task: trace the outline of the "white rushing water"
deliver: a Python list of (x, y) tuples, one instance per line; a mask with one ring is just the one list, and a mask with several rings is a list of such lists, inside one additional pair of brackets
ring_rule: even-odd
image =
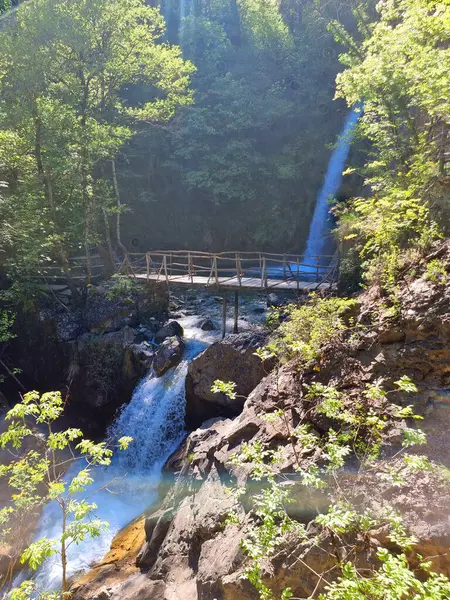
[(319, 192), (317, 199), (313, 216), (310, 227), (309, 234), (303, 259), (303, 263), (315, 265), (317, 257), (326, 253), (327, 238), (329, 237), (331, 226), (329, 215), (329, 200), (335, 196), (341, 186), (342, 180), (342, 176), (349, 153), (355, 127), (360, 114), (360, 108), (356, 107), (351, 110), (347, 118), (340, 136), (330, 159), (323, 185)]
[[(90, 500), (98, 505), (95, 516), (109, 523), (109, 529), (99, 538), (86, 540), (81, 544), (72, 546), (69, 550), (69, 575), (88, 568), (107, 553), (113, 538), (117, 532), (148, 508), (156, 498), (158, 486), (161, 480), (161, 470), (164, 463), (182, 440), (184, 432), (185, 399), (184, 384), (189, 361), (207, 347), (215, 338), (214, 332), (205, 332), (194, 325), (199, 322), (199, 317), (186, 317), (179, 320), (185, 330), (185, 349), (182, 362), (159, 379), (148, 375), (137, 386), (130, 402), (123, 410), (111, 428), (111, 435), (114, 439), (124, 435), (133, 437), (133, 442), (127, 451), (117, 454), (109, 468), (94, 468), (95, 484), (89, 494), (96, 489), (100, 490)], [(61, 533), (61, 523), (58, 506), (50, 503), (44, 511), (36, 537), (58, 538)], [(57, 557), (47, 561), (36, 576), (37, 582), (44, 589), (57, 589), (61, 584), (61, 567)], [(78, 467), (73, 467), (66, 476), (67, 480), (77, 472)], [(107, 485), (108, 489), (100, 489)]]
[[(290, 263), (288, 266), (291, 273), (303, 279), (315, 279), (318, 270), (320, 276), (327, 272), (330, 259), (324, 258), (321, 263), (317, 264), (318, 257), (326, 255), (330, 246), (330, 241), (332, 224), (329, 215), (329, 202), (336, 194), (341, 186), (344, 168), (349, 154), (355, 127), (361, 112), (361, 106), (356, 106), (349, 113), (330, 159), (322, 186), (317, 197), (313, 217), (311, 222), (305, 251), (302, 260), (302, 264), (299, 271), (296, 263)], [(284, 269), (282, 265), (270, 265), (267, 269), (268, 278), (278, 278), (282, 277)], [(256, 275), (260, 273), (259, 269), (255, 271)]]

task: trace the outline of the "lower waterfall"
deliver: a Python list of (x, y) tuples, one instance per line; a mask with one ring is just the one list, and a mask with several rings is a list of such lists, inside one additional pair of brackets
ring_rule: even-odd
[[(205, 332), (191, 324), (199, 318), (187, 317), (179, 320), (185, 330), (185, 349), (182, 363), (159, 378), (148, 375), (137, 386), (129, 404), (125, 406), (110, 430), (110, 437), (115, 438), (125, 435), (133, 437), (133, 441), (128, 450), (117, 454), (109, 467), (94, 469), (94, 484), (83, 497), (95, 490), (100, 490), (89, 500), (99, 505), (94, 516), (109, 523), (109, 528), (100, 538), (86, 539), (82, 544), (70, 546), (68, 575), (85, 570), (106, 554), (116, 533), (147, 509), (156, 498), (159, 484), (161, 480), (163, 464), (180, 443), (184, 435), (185, 393), (184, 387), (188, 363), (215, 339), (214, 332)], [(35, 538), (58, 538), (61, 532), (60, 507), (51, 503), (45, 507)], [(60, 587), (62, 571), (59, 556), (46, 561), (35, 577), (37, 584), (45, 590)], [(75, 475), (79, 467), (74, 465), (68, 473), (67, 479)]]

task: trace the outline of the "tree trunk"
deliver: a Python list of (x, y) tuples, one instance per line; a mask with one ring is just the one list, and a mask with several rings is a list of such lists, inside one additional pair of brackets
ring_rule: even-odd
[(88, 189), (88, 176), (86, 138), (86, 126), (89, 89), (84, 73), (80, 69), (80, 79), (83, 89), (83, 97), (81, 105), (81, 120), (82, 134), (81, 157), (82, 193), (84, 209), (84, 244), (86, 259), (86, 281), (88, 285), (91, 283), (92, 275), (92, 260), (90, 250), (90, 239), (91, 235), (90, 226), (91, 213), (90, 208), (90, 201)]
[[(54, 201), (52, 181), (49, 172), (45, 172), (42, 157), (41, 139), (42, 137), (42, 122), (35, 111), (35, 155), (38, 173), (39, 177), (43, 184), (46, 199), (51, 212), (52, 217), (55, 227), (57, 224), (56, 208)], [(79, 304), (80, 298), (77, 288), (73, 279), (66, 250), (62, 241), (58, 241), (57, 248), (61, 267), (65, 276), (75, 304)], [(58, 230), (54, 233), (58, 234)]]
[(63, 515), (62, 524), (62, 536), (63, 538), (61, 542), (61, 555), (62, 577), (61, 588), (62, 596), (62, 600), (66, 600), (67, 591), (67, 555), (66, 542), (64, 536), (66, 532), (67, 526), (67, 519), (66, 508), (63, 503), (61, 507)]
[(444, 176), (445, 174), (446, 160), (445, 156), (446, 152), (448, 132), (448, 127), (446, 123), (442, 123), (441, 136), (439, 147), (439, 175)]
[(121, 215), (122, 205), (120, 197), (120, 193), (118, 185), (116, 170), (115, 160), (112, 158), (111, 162), (114, 192), (116, 197), (117, 214), (116, 217), (116, 235), (118, 247), (119, 247), (123, 254), (126, 260), (128, 253), (127, 249), (122, 242), (121, 237)]

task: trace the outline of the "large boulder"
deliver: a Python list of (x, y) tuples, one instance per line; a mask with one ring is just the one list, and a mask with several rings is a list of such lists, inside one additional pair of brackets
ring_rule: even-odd
[(153, 368), (158, 377), (162, 375), (171, 368), (175, 366), (180, 362), (183, 350), (184, 350), (184, 343), (178, 336), (174, 336), (165, 339), (158, 348), (155, 354), (153, 362)]
[(213, 331), (217, 329), (217, 328), (213, 321), (209, 318), (203, 320), (200, 326), (200, 328), (204, 331)]
[(176, 336), (183, 337), (184, 333), (182, 326), (176, 321), (171, 321), (157, 331), (154, 339), (155, 343), (159, 344), (163, 342), (167, 338)]
[[(219, 342), (214, 343), (190, 363), (186, 380), (186, 414), (185, 418), (186, 426), (190, 429), (194, 429), (206, 420), (217, 417), (230, 417), (238, 415), (241, 411), (246, 398), (274, 365), (267, 363), (263, 364), (260, 358), (255, 355), (256, 349), (264, 345), (266, 338), (264, 334), (249, 332), (231, 335)], [(224, 394), (215, 394), (210, 391), (215, 380), (231, 381), (235, 383), (237, 396), (233, 401)]]

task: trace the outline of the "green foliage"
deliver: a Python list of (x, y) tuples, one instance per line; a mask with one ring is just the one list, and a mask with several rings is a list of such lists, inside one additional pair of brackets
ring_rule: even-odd
[[(314, 3), (272, 0), (201, 0), (186, 3), (188, 14), (181, 22), (181, 31), (174, 31), (179, 22), (179, 3), (170, 1), (164, 5), (169, 24), (168, 38), (180, 43), (185, 57), (198, 67), (192, 79), (196, 103), (182, 111), (175, 127), (157, 131), (135, 139), (126, 154), (131, 164), (124, 162), (121, 172), (125, 187), (132, 195), (133, 211), (124, 216), (130, 236), (138, 235), (144, 246), (179, 245), (180, 234), (186, 246), (253, 249), (290, 248), (297, 253), (306, 240), (309, 220), (314, 208), (315, 192), (319, 189), (330, 153), (327, 145), (335, 141), (344, 115), (333, 107), (334, 87), (331, 83), (339, 67), (332, 37), (318, 18)], [(147, 223), (151, 220), (159, 226), (149, 230)], [(152, 156), (149, 178), (149, 162), (146, 156)]]
[(307, 303), (301, 306), (290, 305), (287, 309), (288, 317), (276, 330), (273, 342), (268, 346), (269, 350), (283, 359), (289, 359), (295, 356), (299, 357), (304, 363), (309, 363), (318, 358), (323, 345), (339, 338), (348, 328), (344, 317), (355, 305), (354, 300), (343, 298), (325, 298), (312, 294)]
[(111, 279), (108, 285), (106, 293), (106, 298), (111, 301), (117, 301), (126, 304), (134, 304), (136, 301), (137, 294), (140, 288), (140, 284), (132, 277), (115, 274)]
[[(97, 504), (79, 498), (93, 483), (92, 469), (93, 465), (108, 466), (111, 462), (114, 451), (103, 442), (95, 443), (82, 437), (82, 432), (75, 428), (54, 432), (53, 427), (64, 411), (64, 402), (59, 392), (51, 392), (40, 395), (35, 391), (24, 395), (22, 401), (7, 413), (8, 428), (0, 435), (0, 448), (11, 447), (18, 452), (33, 434), (33, 429), (36, 425), (45, 426), (46, 435), (38, 449), (26, 452), (0, 468), (0, 476), (6, 480), (11, 492), (11, 502), (0, 513), (0, 543), (12, 544), (10, 553), (11, 573), (19, 560), (34, 572), (51, 556), (58, 555), (62, 565), (61, 593), (39, 595), (40, 599), (55, 600), (67, 594), (67, 550), (70, 545), (79, 543), (87, 537), (98, 537), (108, 524), (94, 517)], [(23, 545), (29, 535), (34, 513), (48, 501), (56, 502), (61, 512), (61, 531), (58, 539), (42, 538), (30, 544), (24, 550)], [(34, 597), (35, 587), (33, 582), (26, 581), (12, 591), (9, 597), (24, 600)], [(77, 474), (69, 478), (67, 472), (69, 465), (77, 460), (84, 464)], [(133, 440), (128, 435), (117, 440), (118, 450), (125, 450)], [(8, 592), (10, 581), (8, 576), (0, 580), (0, 589)]]
[[(326, 457), (330, 462), (329, 469), (340, 468), (344, 463), (344, 458), (352, 451), (362, 462), (371, 461), (379, 457), (384, 433), (393, 420), (402, 420), (407, 418), (418, 419), (423, 418), (415, 414), (412, 406), (401, 407), (387, 401), (388, 393), (377, 384), (367, 384), (363, 393), (364, 401), (349, 403), (343, 394), (332, 386), (326, 386), (320, 383), (313, 383), (307, 386), (305, 400), (316, 403), (316, 411), (339, 423), (341, 427), (338, 433), (330, 429), (327, 436), (327, 441), (324, 447)], [(406, 427), (403, 430), (403, 438), (402, 447), (426, 444), (426, 434), (420, 430)], [(408, 376), (403, 375), (395, 384), (399, 391), (407, 393), (417, 393), (417, 388)]]
[(448, 279), (448, 275), (447, 270), (443, 262), (438, 259), (433, 259), (427, 263), (426, 267), (426, 271), (424, 277), (433, 283), (438, 284), (443, 284), (447, 283)]
[(224, 382), (220, 380), (216, 380), (211, 388), (211, 393), (224, 393), (229, 399), (233, 400), (237, 398), (237, 394), (235, 390), (236, 386), (235, 382)]
[(0, 310), (0, 343), (7, 342), (12, 336), (11, 329), (14, 323), (15, 319), (14, 315), (7, 311)]
[(339, 293), (344, 296), (348, 296), (361, 290), (363, 274), (362, 261), (358, 249), (355, 247), (350, 247), (344, 254), (341, 260), (339, 268)]
[[(287, 424), (286, 437), (301, 444), (303, 456), (309, 452), (320, 450), (320, 463), (310, 462), (306, 469), (300, 461), (296, 469), (304, 486), (329, 491), (331, 501), (328, 511), (319, 514), (314, 521), (320, 532), (312, 541), (319, 546), (322, 533), (330, 534), (337, 545), (345, 546), (344, 537), (365, 538), (375, 527), (388, 526), (388, 539), (404, 552), (412, 552), (417, 540), (409, 534), (399, 513), (388, 505), (375, 515), (368, 507), (353, 506), (340, 486), (338, 472), (345, 464), (346, 459), (352, 455), (360, 459), (369, 469), (374, 458), (379, 458), (386, 429), (407, 418), (421, 418), (414, 414), (412, 406), (402, 407), (388, 402), (388, 393), (378, 384), (367, 384), (362, 391), (359, 400), (348, 402), (344, 394), (332, 386), (314, 382), (307, 386), (304, 398), (305, 415), (309, 415), (313, 409), (335, 422), (338, 426), (329, 428), (320, 435), (313, 431), (306, 417), (292, 431)], [(242, 488), (230, 491), (238, 501), (244, 495), (251, 504), (247, 532), (242, 547), (248, 559), (243, 575), (258, 591), (261, 600), (270, 600), (274, 597), (270, 585), (268, 561), (274, 556), (287, 536), (297, 540), (297, 546), (309, 538), (305, 527), (288, 516), (287, 507), (292, 500), (291, 486), (275, 468), (283, 459), (284, 449), (270, 447), (257, 440), (242, 443), (239, 450), (230, 459), (231, 464), (247, 468), (252, 483), (250, 498)], [(426, 580), (418, 579), (410, 567), (404, 554), (396, 555), (385, 549), (378, 549), (381, 568), (359, 570), (351, 561), (340, 565), (340, 578), (326, 586), (326, 592), (319, 596), (322, 600), (364, 598), (428, 598), (425, 594), (432, 592), (438, 594), (429, 598), (444, 598), (450, 584), (446, 578), (430, 572)], [(395, 468), (385, 460), (379, 476), (394, 485), (405, 485), (408, 477), (418, 471), (437, 472), (437, 468), (425, 456), (405, 455)], [(418, 429), (404, 428), (403, 448), (425, 443), (425, 434)], [(417, 393), (417, 387), (406, 374), (397, 380), (393, 392)], [(279, 421), (286, 423), (286, 411), (280, 408), (261, 418), (271, 423)], [(225, 525), (243, 524), (234, 508), (226, 520)], [(291, 588), (287, 588), (279, 595), (280, 599), (293, 597)], [(254, 493), (254, 483), (259, 481), (261, 493)], [(221, 392), (225, 390), (223, 382), (217, 382)], [(302, 564), (308, 567), (306, 553)], [(342, 550), (348, 554), (349, 546)], [(316, 577), (322, 576), (312, 570)]]
[[(378, 3), (378, 20), (366, 18), (360, 21), (360, 39), (353, 37), (338, 24), (333, 30), (348, 49), (340, 58), (346, 69), (337, 77), (337, 96), (345, 98), (349, 105), (364, 101), (364, 112), (359, 123), (359, 134), (370, 142), (370, 148), (363, 174), (374, 195), (368, 198), (358, 198), (351, 202), (341, 220), (343, 235), (355, 242), (362, 258), (366, 279), (379, 284), (389, 292), (393, 291), (398, 273), (407, 261), (421, 256), (447, 225), (450, 195), (445, 180), (448, 170), (448, 159), (446, 155), (447, 133), (450, 116), (450, 105), (443, 91), (450, 85), (448, 50), (443, 42), (449, 36), (450, 8), (447, 2), (437, 2), (431, 11), (423, 0), (398, 0)], [(360, 4), (354, 10), (360, 12)]]
[[(108, 218), (118, 211), (111, 164), (122, 147), (145, 122), (166, 121), (173, 117), (177, 107), (193, 102), (188, 82), (194, 66), (182, 59), (179, 48), (160, 42), (164, 32), (164, 21), (158, 9), (147, 6), (144, 0), (129, 0), (119, 3), (112, 0), (94, 0), (87, 6), (84, 0), (65, 1), (39, 0), (19, 7), (13, 20), (0, 33), (0, 117), (2, 149), (1, 171), (8, 188), (0, 201), (0, 219), (7, 234), (4, 241), (5, 263), (10, 277), (18, 286), (36, 273), (47, 274), (45, 265), (55, 259), (67, 276), (71, 275), (67, 257), (83, 248), (88, 257), (93, 246), (107, 243), (110, 238)], [(142, 84), (153, 90), (139, 101), (130, 102), (122, 96), (125, 88)], [(87, 279), (89, 284), (91, 264), (87, 261)]]
[(347, 563), (343, 566), (342, 575), (337, 582), (327, 586), (327, 592), (319, 596), (320, 600), (404, 600), (408, 599), (421, 600), (444, 600), (450, 596), (450, 581), (443, 575), (439, 575), (429, 570), (430, 564), (422, 560), (422, 568), (428, 569), (429, 575), (425, 581), (418, 578), (409, 566), (407, 557), (403, 554), (397, 556), (380, 547), (377, 554), (382, 566), (369, 577), (361, 577), (353, 563)]

